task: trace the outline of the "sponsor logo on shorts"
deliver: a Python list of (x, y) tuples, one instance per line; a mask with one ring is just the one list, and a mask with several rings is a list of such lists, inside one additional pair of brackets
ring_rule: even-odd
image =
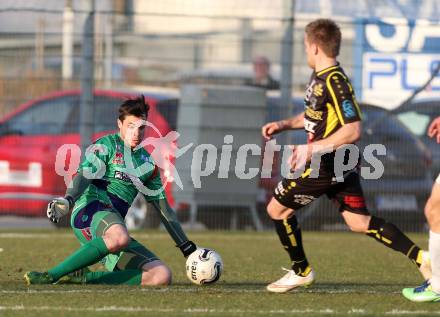
[(295, 194), (294, 197), (294, 202), (299, 204), (302, 205), (306, 205), (313, 201), (315, 198), (315, 197), (311, 195)]
[(83, 235), (87, 240), (91, 240), (92, 239), (92, 235), (90, 227), (85, 228), (81, 229), (81, 231)]

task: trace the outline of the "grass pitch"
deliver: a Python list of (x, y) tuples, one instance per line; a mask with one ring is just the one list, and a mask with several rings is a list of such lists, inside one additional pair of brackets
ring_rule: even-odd
[[(265, 284), (282, 276), (281, 266), (289, 266), (288, 257), (280, 245), (274, 232), (223, 232), (189, 233), (190, 238), (199, 245), (216, 249), (222, 256), (226, 268), (218, 284), (202, 287), (194, 285), (186, 278), (184, 267), (185, 261), (166, 233), (159, 231), (142, 231), (133, 233), (134, 237), (149, 247), (173, 269), (173, 285), (165, 288), (131, 287), (123, 286), (71, 285), (25, 286), (22, 277), (27, 270), (45, 270), (62, 259), (79, 246), (70, 231), (55, 230), (51, 231), (0, 231), (0, 316), (147, 316), (335, 316), (427, 316), (440, 315), (440, 304), (431, 303), (419, 304), (407, 301), (400, 293), (403, 287), (420, 285), (422, 279), (415, 266), (402, 255), (387, 248), (365, 236), (352, 233), (304, 232), (304, 242), (307, 255), (317, 274), (316, 283), (311, 287), (284, 294), (273, 294), (265, 291)], [(427, 234), (410, 236), (424, 248), (427, 244)]]

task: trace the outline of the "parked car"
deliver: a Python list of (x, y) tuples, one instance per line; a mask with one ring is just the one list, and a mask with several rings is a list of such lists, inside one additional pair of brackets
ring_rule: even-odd
[[(23, 105), (0, 121), (0, 214), (13, 214), (31, 216), (43, 216), (47, 203), (52, 197), (64, 194), (65, 186), (63, 178), (55, 173), (54, 165), (56, 150), (63, 144), (72, 143), (79, 144), (79, 91), (61, 91)], [(388, 111), (371, 105), (361, 105), (364, 117), (361, 148), (368, 144), (375, 143), (385, 144), (388, 155), (379, 158), (385, 166), (385, 174), (378, 180), (362, 180), (369, 208), (376, 214), (383, 214), (404, 229), (418, 229), (424, 222), (422, 209), (432, 185), (430, 170), (430, 152), (422, 142), (418, 139)], [(116, 130), (115, 120), (117, 108), (124, 99), (135, 96), (142, 91), (151, 107), (149, 120), (155, 124), (163, 135), (172, 130), (177, 130), (177, 114), (179, 107), (179, 96), (176, 91), (156, 92), (147, 92), (143, 89), (138, 91), (96, 90), (95, 95), (95, 139), (102, 135)], [(328, 201), (321, 199), (307, 207), (309, 211), (300, 213), (304, 228), (321, 229), (340, 221), (337, 211), (329, 212), (334, 208)], [(279, 178), (279, 155), (276, 159), (271, 179), (262, 180), (260, 186), (269, 198), (273, 189)], [(269, 95), (267, 121), (278, 120), (284, 112), (279, 106), (279, 97)], [(145, 217), (145, 202), (137, 200), (131, 213), (134, 217), (128, 219), (132, 226), (141, 225)], [(293, 144), (305, 143), (306, 139), (305, 131), (296, 131), (291, 134)], [(303, 109), (302, 99), (294, 98), (293, 113), (297, 113)], [(173, 203), (172, 189), (168, 185), (166, 189), (169, 200)], [(310, 215), (319, 216), (319, 222)]]
[[(376, 180), (361, 180), (369, 209), (376, 215), (381, 215), (397, 224), (404, 230), (418, 230), (424, 226), (423, 207), (430, 192), (432, 184), (430, 171), (431, 163), (431, 154), (428, 148), (399, 121), (391, 112), (380, 107), (361, 103), (361, 109), (363, 114), (362, 137), (358, 144), (361, 154), (367, 144), (381, 144), (385, 145), (387, 152), (385, 156), (376, 156), (384, 164), (384, 173), (382, 177)], [(297, 213), (302, 220), (303, 227), (311, 229), (338, 229), (341, 221), (335, 206), (324, 197), (313, 203), (303, 212)], [(303, 130), (291, 131), (291, 143), (296, 144), (306, 144), (306, 134)], [(303, 110), (303, 100), (294, 97), (293, 102), (293, 115)], [(273, 112), (279, 104), (279, 98), (269, 98), (269, 103)], [(265, 184), (269, 194), (279, 179), (279, 176), (273, 178), (270, 184)], [(370, 165), (363, 159), (361, 165), (367, 167)], [(273, 113), (271, 119), (278, 119)], [(316, 222), (317, 217), (322, 220)]]
[(434, 179), (440, 172), (440, 147), (436, 140), (428, 137), (427, 132), (429, 126), (433, 119), (440, 116), (440, 99), (426, 99), (416, 101), (398, 108), (393, 111), (404, 125), (413, 133), (420, 138), (421, 141), (428, 147), (432, 154), (432, 164), (431, 171)]
[[(20, 106), (14, 111), (0, 120), (0, 214), (11, 214), (29, 216), (40, 216), (44, 215), (48, 201), (55, 196), (63, 195), (66, 187), (63, 178), (55, 173), (55, 160), (57, 151), (62, 144), (80, 144), (79, 126), (80, 90), (74, 90), (56, 92), (42, 98), (28, 102)], [(94, 140), (105, 134), (114, 132), (118, 129), (116, 123), (118, 106), (127, 98), (135, 97), (142, 92), (150, 106), (149, 119), (158, 129), (162, 135), (166, 135), (169, 131), (176, 129), (177, 93), (172, 91), (156, 92), (111, 90), (96, 90), (94, 94)], [(147, 129), (147, 136), (157, 136), (153, 129)], [(168, 185), (165, 190), (170, 194), (171, 190)], [(172, 196), (168, 195), (172, 204)]]

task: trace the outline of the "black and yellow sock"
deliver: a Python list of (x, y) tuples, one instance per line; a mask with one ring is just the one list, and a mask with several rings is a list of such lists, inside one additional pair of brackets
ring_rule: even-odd
[(295, 215), (283, 220), (273, 220), (277, 232), (280, 240), (285, 249), (289, 255), (292, 262), (292, 269), (296, 274), (305, 276), (310, 272), (310, 268), (303, 248), (301, 230), (298, 225), (297, 219)]
[(421, 263), (421, 252), (420, 248), (393, 224), (385, 221), (384, 219), (372, 216), (369, 225), (368, 230), (366, 234), (371, 237), (375, 239), (388, 247), (394, 250), (402, 253), (412, 260), (416, 265), (420, 267)]

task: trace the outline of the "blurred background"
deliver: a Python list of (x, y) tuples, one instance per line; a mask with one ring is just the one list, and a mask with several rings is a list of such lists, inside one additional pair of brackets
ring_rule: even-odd
[[(244, 163), (237, 150), (244, 144), (255, 144), (265, 149), (260, 130), (265, 122), (278, 120), (299, 112), (303, 109), (302, 96), (311, 74), (306, 62), (303, 42), (305, 25), (316, 18), (333, 18), (340, 26), (344, 37), (339, 60), (351, 79), (364, 113), (362, 148), (371, 143), (385, 145), (388, 154), (379, 157), (386, 170), (380, 179), (362, 181), (371, 212), (392, 221), (406, 231), (426, 231), (423, 209), (434, 179), (440, 171), (440, 146), (425, 136), (428, 125), (440, 112), (440, 0), (354, 0), (349, 2), (332, 0), (213, 0), (209, 1), (195, 0), (38, 0), (0, 1), (0, 226), (5, 228), (19, 226), (49, 226), (44, 214), (48, 200), (65, 192), (64, 180), (55, 167), (56, 155), (62, 144), (77, 144), (83, 148), (98, 137), (116, 130), (116, 110), (123, 100), (142, 93), (151, 107), (149, 119), (158, 129), (147, 132), (148, 136), (161, 137), (174, 130), (179, 132), (178, 148), (194, 142), (193, 149), (179, 157), (169, 149), (163, 149), (163, 155), (170, 158), (162, 168), (162, 177), (173, 177), (177, 170), (184, 189), (169, 182), (165, 191), (184, 225), (194, 229), (264, 230), (273, 228), (264, 208), (280, 178), (281, 154), (263, 158), (259, 153), (250, 153)], [(316, 201), (297, 214), (304, 228), (311, 230), (346, 230), (335, 207), (324, 198)], [(201, 187), (195, 188), (190, 167), (194, 159), (194, 146), (210, 143), (218, 149), (214, 170), (200, 175)], [(126, 221), (129, 228), (160, 227), (159, 218), (139, 196)], [(277, 137), (278, 144), (299, 144), (305, 142), (305, 133), (296, 132)], [(248, 179), (239, 179), (234, 172), (239, 164), (261, 171)], [(231, 147), (231, 165), (221, 165), (222, 150)], [(262, 166), (270, 166), (271, 173), (261, 173)], [(70, 157), (68, 153), (65, 165), (68, 170)], [(224, 136), (233, 135), (232, 142)]]

